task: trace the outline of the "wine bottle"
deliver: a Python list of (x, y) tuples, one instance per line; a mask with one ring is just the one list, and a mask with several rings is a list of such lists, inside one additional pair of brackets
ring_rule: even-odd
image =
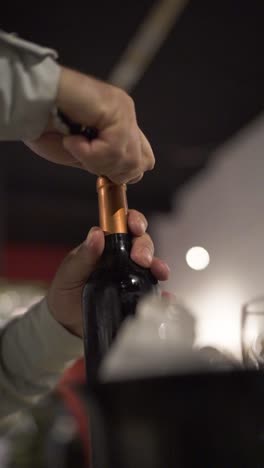
[(127, 209), (126, 184), (116, 185), (105, 177), (98, 177), (97, 182), (100, 226), (105, 233), (105, 248), (97, 268), (89, 278), (85, 286), (83, 296), (84, 340), (87, 382), (96, 379), (98, 368), (103, 357), (113, 342), (124, 319), (129, 316), (135, 314), (137, 304), (141, 297), (156, 289), (157, 282), (149, 269), (141, 267), (131, 260), (130, 255), (132, 244), (132, 239), (127, 227)]

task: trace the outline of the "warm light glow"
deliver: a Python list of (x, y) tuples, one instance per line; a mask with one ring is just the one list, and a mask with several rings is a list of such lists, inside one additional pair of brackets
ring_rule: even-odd
[(202, 270), (204, 269), (209, 265), (210, 261), (210, 257), (208, 251), (202, 247), (198, 246), (195, 246), (188, 250), (188, 251), (186, 255), (186, 261), (189, 267), (195, 270)]
[[(241, 357), (241, 315), (242, 297), (243, 291), (240, 290), (240, 284), (237, 284), (236, 280), (230, 278), (224, 279), (220, 276), (213, 280), (209, 280), (199, 291), (194, 301), (193, 308), (196, 305), (196, 314), (197, 322), (196, 326), (197, 338), (196, 344), (199, 346), (212, 346), (223, 350), (227, 350), (234, 354), (239, 358)], [(199, 302), (199, 310), (197, 307)]]

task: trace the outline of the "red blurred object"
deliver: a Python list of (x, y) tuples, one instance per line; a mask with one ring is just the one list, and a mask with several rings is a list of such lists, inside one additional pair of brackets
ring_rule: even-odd
[(85, 365), (84, 358), (79, 358), (71, 367), (67, 369), (57, 387), (57, 391), (64, 403), (67, 409), (74, 419), (76, 423), (83, 450), (85, 462), (85, 466), (90, 467), (90, 446), (89, 423), (86, 404), (78, 393), (78, 385), (85, 383), (86, 376), (85, 371)]
[(11, 280), (38, 280), (47, 282), (51, 281), (59, 265), (63, 259), (71, 249), (71, 246), (65, 246), (34, 244), (16, 244), (8, 243), (4, 249), (2, 259), (2, 276), (3, 276)]
[(63, 376), (58, 385), (60, 387), (65, 385), (72, 384), (76, 385), (85, 383), (86, 378), (85, 363), (84, 358), (80, 358), (70, 367), (66, 370)]

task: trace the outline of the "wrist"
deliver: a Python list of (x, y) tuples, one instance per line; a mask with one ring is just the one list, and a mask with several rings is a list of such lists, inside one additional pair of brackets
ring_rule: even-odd
[(76, 71), (63, 67), (61, 67), (61, 72), (58, 87), (56, 99), (55, 103), (58, 109), (64, 113), (70, 118), (77, 123), (84, 123), (80, 121), (81, 113), (81, 109), (86, 105), (86, 101), (85, 96), (89, 93), (86, 93), (84, 88), (86, 83), (86, 76)]
[[(82, 319), (80, 322), (70, 323), (70, 321), (65, 319), (62, 314), (63, 308), (63, 306), (59, 307), (59, 310), (57, 314), (58, 306), (54, 306), (54, 304), (51, 299), (49, 293), (48, 293), (46, 297), (46, 301), (48, 309), (51, 315), (57, 323), (70, 333), (75, 336), (81, 338), (83, 338), (83, 330)], [(67, 316), (67, 314), (64, 315)]]
[(112, 117), (114, 104), (118, 101), (116, 94), (120, 91), (113, 86), (103, 82), (91, 76), (83, 74), (74, 70), (62, 67), (61, 71), (56, 100), (56, 107), (71, 120), (77, 124), (87, 127), (93, 127), (99, 130), (104, 126), (105, 121), (109, 120), (109, 108), (111, 108), (110, 114)]

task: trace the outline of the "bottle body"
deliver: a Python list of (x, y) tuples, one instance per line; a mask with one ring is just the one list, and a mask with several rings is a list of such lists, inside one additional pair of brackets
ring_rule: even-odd
[(96, 378), (98, 368), (104, 355), (108, 350), (116, 336), (117, 332), (125, 318), (135, 313), (137, 304), (142, 296), (155, 290), (157, 282), (149, 270), (141, 267), (133, 262), (130, 257), (131, 243), (131, 238), (129, 234), (123, 233), (106, 235), (106, 242), (105, 249), (100, 262), (96, 270), (89, 279), (84, 289), (83, 298), (84, 332), (85, 360), (86, 358), (87, 379), (90, 381)]

